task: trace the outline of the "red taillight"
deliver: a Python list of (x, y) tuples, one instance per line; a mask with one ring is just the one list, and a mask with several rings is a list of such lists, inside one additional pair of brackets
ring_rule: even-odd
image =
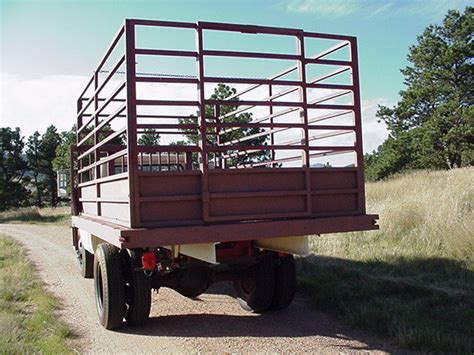
[(157, 259), (156, 261), (156, 256), (154, 252), (144, 252), (141, 259), (142, 261), (143, 268), (146, 270), (154, 270), (156, 267)]

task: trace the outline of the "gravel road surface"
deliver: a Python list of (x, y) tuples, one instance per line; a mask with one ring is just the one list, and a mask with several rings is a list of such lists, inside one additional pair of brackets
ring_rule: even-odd
[(81, 278), (72, 246), (69, 228), (63, 226), (24, 224), (0, 224), (0, 232), (12, 237), (25, 245), (31, 258), (48, 288), (61, 302), (60, 315), (71, 327), (75, 335), (74, 345), (80, 353), (131, 353), (135, 354), (209, 352), (218, 353), (238, 352), (361, 353), (380, 353), (398, 351), (379, 339), (339, 324), (331, 315), (315, 311), (303, 297), (298, 296), (287, 310), (262, 315), (250, 314), (241, 309), (233, 296), (233, 289), (226, 283), (216, 284), (196, 300), (188, 299), (169, 289), (160, 289), (159, 295), (154, 292), (151, 318), (148, 324), (142, 327), (124, 327), (118, 331), (108, 331), (102, 328), (98, 322), (95, 309), (92, 280)]

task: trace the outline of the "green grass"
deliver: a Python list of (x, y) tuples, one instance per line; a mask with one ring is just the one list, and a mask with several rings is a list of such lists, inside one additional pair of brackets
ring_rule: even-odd
[(0, 212), (0, 223), (27, 223), (31, 224), (38, 223), (52, 223), (64, 225), (70, 225), (71, 218), (70, 207), (64, 206), (66, 207), (49, 208), (26, 207), (8, 211)]
[(328, 235), (313, 239), (312, 250), (316, 255), (299, 260), (300, 287), (309, 294), (319, 308), (334, 311), (352, 326), (369, 330), (391, 339), (402, 348), (434, 352), (473, 353), (474, 347), (474, 167), (449, 171), (433, 172), (421, 171), (395, 177), (386, 181), (367, 184), (368, 213), (380, 213), (380, 231), (351, 233), (338, 235)]
[(72, 353), (68, 338), (72, 335), (68, 327), (58, 320), (57, 313), (57, 302), (50, 294), (46, 292), (33, 267), (27, 258), (23, 249), (19, 244), (0, 234), (0, 354), (13, 354), (36, 353), (53, 354)]

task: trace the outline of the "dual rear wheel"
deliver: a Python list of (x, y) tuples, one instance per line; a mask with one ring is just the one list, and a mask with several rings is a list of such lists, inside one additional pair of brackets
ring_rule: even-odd
[[(141, 268), (141, 252), (132, 250), (121, 250), (110, 244), (104, 243), (98, 245), (93, 262), (93, 270), (96, 306), (100, 322), (106, 329), (114, 329), (123, 325), (124, 318), (129, 325), (141, 325), (145, 323), (149, 316), (151, 305), (151, 289), (150, 278), (137, 268)], [(288, 307), (292, 302), (296, 288), (295, 262), (292, 255), (278, 256), (272, 252), (262, 255), (260, 262), (256, 264), (247, 277), (234, 282), (240, 305), (246, 310), (257, 313), (261, 313), (272, 310), (280, 310)]]
[(150, 280), (143, 272), (134, 270), (139, 266), (141, 256), (139, 252), (132, 251), (130, 256), (126, 250), (121, 250), (110, 244), (100, 244), (97, 248), (94, 261), (94, 284), (95, 290), (96, 306), (100, 322), (106, 329), (114, 329), (120, 327), (125, 319), (128, 324), (133, 325), (141, 325), (145, 323), (149, 316), (151, 304), (151, 291)]
[(295, 262), (292, 254), (281, 257), (275, 257), (273, 254), (269, 253), (262, 257), (262, 259), (255, 267), (248, 277), (234, 282), (234, 287), (237, 293), (239, 303), (245, 310), (257, 313), (261, 313), (271, 310), (280, 310), (288, 307), (293, 300), (296, 289), (296, 279)]

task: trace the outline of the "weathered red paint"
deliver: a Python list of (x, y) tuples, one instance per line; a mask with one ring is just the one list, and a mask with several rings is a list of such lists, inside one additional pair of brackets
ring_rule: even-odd
[[(77, 111), (77, 145), (73, 148), (72, 197), (74, 224), (108, 233), (107, 239), (123, 247), (137, 247), (206, 242), (250, 240), (269, 237), (315, 234), (379, 228), (374, 223), (378, 216), (365, 214), (361, 115), (356, 37), (307, 32), (297, 29), (204, 22), (191, 23), (145, 20), (126, 20), (115, 37), (78, 100)], [(205, 37), (209, 30), (294, 37), (296, 45), (295, 54), (217, 50), (205, 48)], [(296, 62), (296, 64), (268, 78), (206, 77), (206, 58), (217, 57), (270, 59)], [(195, 51), (156, 48), (137, 48), (136, 31), (137, 26), (179, 28), (194, 31), (196, 38)], [(196, 76), (153, 76), (136, 73), (137, 56), (192, 58), (196, 61)], [(169, 83), (196, 86), (196, 101), (178, 97), (168, 100), (139, 97), (137, 83)], [(154, 129), (162, 135), (181, 133), (191, 129), (199, 138), (199, 145), (137, 145), (138, 137), (147, 129)], [(311, 159), (354, 152), (356, 164), (352, 167), (311, 168)], [(269, 115), (256, 117), (249, 123), (223, 122), (222, 106), (236, 106), (232, 114), (247, 112), (255, 107), (267, 107)], [(229, 84), (250, 84), (223, 101), (205, 97), (205, 84), (222, 82)], [(182, 117), (179, 112), (144, 114), (139, 109), (145, 107), (160, 108), (171, 105), (176, 108), (193, 107), (198, 111), (195, 124), (181, 124), (174, 121)], [(340, 41), (317, 55), (308, 55), (304, 42), (312, 38)], [(355, 133), (355, 145), (318, 145), (310, 144), (324, 138), (342, 136), (348, 133)], [(269, 152), (269, 160), (229, 166), (231, 159), (262, 151)], [(336, 66), (336, 70), (316, 78), (307, 78), (307, 65)], [(257, 128), (264, 131), (225, 142), (222, 135), (242, 128)], [(102, 81), (99, 75), (122, 40), (125, 48)], [(301, 129), (301, 139), (277, 141), (276, 134), (289, 129)], [(350, 84), (328, 83), (323, 81), (348, 71), (353, 76)], [(315, 100), (308, 99), (308, 89), (329, 89), (337, 92)], [(320, 124), (347, 114), (353, 114), (353, 124)], [(111, 84), (113, 76), (124, 73), (124, 80), (105, 97), (101, 94)], [(350, 60), (327, 59), (327, 55), (349, 47)], [(326, 101), (352, 94), (352, 104), (331, 104)], [(299, 112), (298, 120), (282, 123), (274, 119), (293, 112)], [(268, 96), (264, 99), (248, 96), (261, 86), (267, 86)], [(251, 145), (250, 140), (268, 134), (270, 145)], [(170, 123), (140, 123), (142, 119), (175, 120)], [(333, 110), (323, 115), (313, 116), (308, 112), (314, 109)], [(118, 120), (125, 120), (125, 127), (106, 130)], [(293, 155), (278, 158), (276, 152), (298, 151)], [(297, 72), (297, 80), (284, 80), (284, 75)], [(299, 101), (284, 99), (290, 93), (298, 93)], [(300, 167), (278, 167), (289, 162), (300, 162)], [(213, 117), (204, 117), (207, 106), (213, 107)], [(217, 144), (208, 144), (207, 136), (216, 136)], [(119, 137), (126, 138), (126, 144), (113, 144)], [(192, 154), (198, 154), (198, 166), (192, 164)], [(280, 91), (282, 85), (289, 88)]]

